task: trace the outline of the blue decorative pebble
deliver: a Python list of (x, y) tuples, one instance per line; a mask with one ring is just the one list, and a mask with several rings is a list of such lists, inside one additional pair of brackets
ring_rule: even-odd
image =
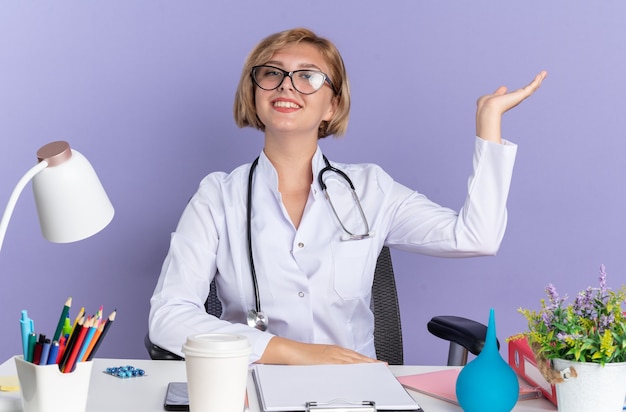
[(136, 368), (130, 365), (125, 366), (111, 367), (106, 368), (103, 372), (112, 376), (124, 379), (134, 377), (138, 377), (145, 376), (145, 371), (139, 368)]

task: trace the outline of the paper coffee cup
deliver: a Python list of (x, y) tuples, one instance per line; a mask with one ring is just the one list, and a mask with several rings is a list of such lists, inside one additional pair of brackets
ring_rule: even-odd
[(208, 333), (188, 337), (182, 348), (185, 358), (190, 412), (242, 412), (244, 404), (248, 371), (248, 363), (251, 347), (247, 339), (243, 336), (231, 334), (221, 334)]

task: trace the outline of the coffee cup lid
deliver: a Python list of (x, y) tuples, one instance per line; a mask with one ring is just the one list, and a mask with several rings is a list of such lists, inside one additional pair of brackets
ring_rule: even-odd
[(218, 333), (207, 333), (189, 336), (182, 348), (182, 352), (187, 356), (205, 356), (210, 357), (214, 356), (225, 357), (243, 356), (251, 354), (251, 347), (246, 337), (241, 335)]

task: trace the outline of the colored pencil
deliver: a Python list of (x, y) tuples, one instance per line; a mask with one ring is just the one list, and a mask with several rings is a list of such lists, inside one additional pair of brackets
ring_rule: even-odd
[(64, 371), (71, 353), (78, 338), (81, 333), (85, 319), (83, 316), (78, 322), (76, 326), (73, 330), (67, 343), (60, 360), (59, 365), (59, 370), (63, 372)]
[(88, 318), (84, 323), (74, 345), (62, 372), (67, 373), (71, 372), (74, 370), (78, 355), (80, 351), (84, 341), (86, 335), (93, 322), (92, 318)]
[(81, 362), (86, 360), (87, 355), (87, 351), (94, 336), (96, 331), (98, 330), (99, 322), (99, 318), (97, 317), (92, 319), (92, 322), (85, 337), (83, 344), (81, 345), (81, 349), (78, 355), (76, 362)]
[(101, 322), (98, 326), (93, 336), (85, 354), (84, 355), (82, 361), (85, 361), (90, 360), (89, 356), (93, 350), (94, 347), (98, 341), (100, 336), (101, 335), (104, 328), (105, 322)]
[(88, 356), (87, 360), (91, 360), (94, 356), (100, 345), (115, 319), (116, 315), (116, 310), (114, 310), (109, 316), (105, 323), (101, 333), (92, 350)]
[(62, 336), (58, 344), (58, 348), (56, 353), (56, 357), (54, 359), (54, 363), (57, 364), (60, 362), (63, 353), (67, 344), (67, 341), (69, 337), (69, 335), (65, 335), (63, 336)]
[(72, 302), (72, 297), (69, 297), (66, 301), (59, 319), (55, 333), (52, 340), (54, 341), (54, 340), (58, 341), (61, 335), (65, 320), (67, 318)]
[(79, 312), (72, 326), (72, 332), (77, 325), (79, 321), (79, 320), (83, 318), (85, 313), (85, 309), (86, 308), (82, 307)]

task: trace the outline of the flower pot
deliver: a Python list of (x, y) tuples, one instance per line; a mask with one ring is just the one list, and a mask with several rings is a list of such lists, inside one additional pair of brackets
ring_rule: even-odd
[(603, 366), (597, 363), (583, 362), (576, 362), (559, 359), (553, 359), (554, 370), (561, 371), (572, 366), (576, 371), (577, 377), (568, 379), (556, 385), (558, 412), (587, 412), (591, 411), (614, 412), (622, 411), (626, 394), (626, 363), (608, 363)]

